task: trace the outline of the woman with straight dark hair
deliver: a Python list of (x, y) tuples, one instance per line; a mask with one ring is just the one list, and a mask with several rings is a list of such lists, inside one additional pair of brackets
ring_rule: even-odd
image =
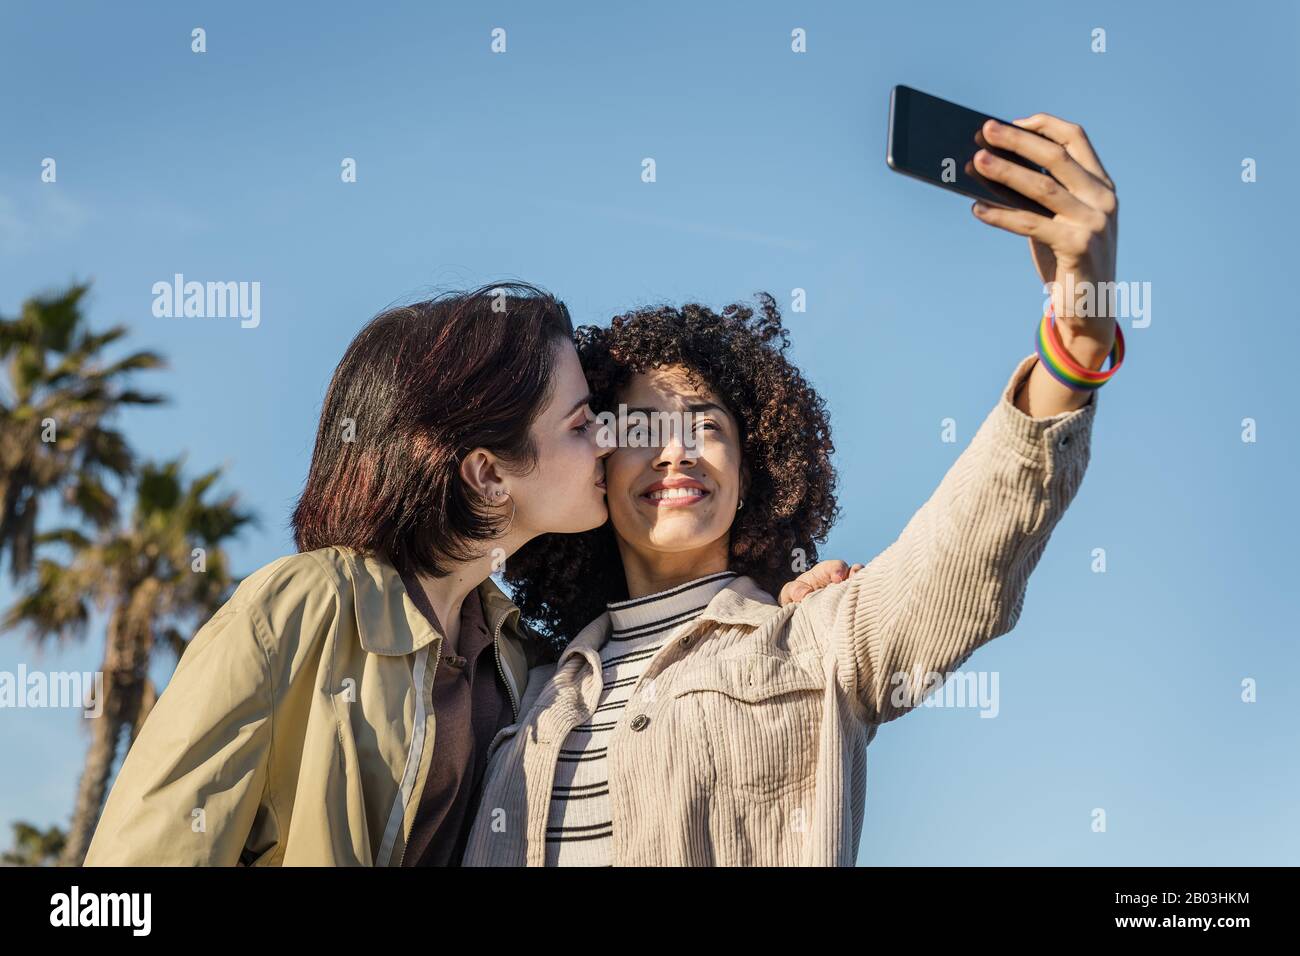
[(430, 865), (459, 863), (491, 738), (517, 717), (528, 673), (548, 652), (520, 623), (518, 611), (489, 578), (519, 546), (545, 532), (582, 532), (605, 522), (603, 460), (565, 305), (535, 287), (511, 282), (386, 310), (363, 328), (345, 352), (326, 393), (307, 484), (291, 519), (299, 553), (275, 560), (244, 579), (229, 601), (198, 631), (125, 759), (88, 852), (87, 865)]

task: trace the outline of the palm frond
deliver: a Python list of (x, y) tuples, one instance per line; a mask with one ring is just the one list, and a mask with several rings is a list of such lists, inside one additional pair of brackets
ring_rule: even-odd
[(84, 637), (89, 617), (82, 580), (78, 574), (57, 562), (42, 559), (38, 564), (35, 584), (19, 597), (0, 619), (0, 630), (24, 630), (38, 644), (51, 637), (63, 639)]

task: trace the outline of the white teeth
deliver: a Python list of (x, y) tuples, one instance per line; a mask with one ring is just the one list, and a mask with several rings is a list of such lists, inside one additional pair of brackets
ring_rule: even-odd
[(705, 492), (700, 489), (694, 488), (674, 488), (654, 491), (647, 496), (653, 500), (676, 498), (703, 497)]

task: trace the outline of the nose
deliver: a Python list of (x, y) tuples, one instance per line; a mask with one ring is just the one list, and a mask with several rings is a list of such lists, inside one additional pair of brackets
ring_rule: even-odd
[(654, 468), (666, 468), (675, 464), (680, 467), (692, 465), (697, 461), (693, 449), (687, 448), (680, 435), (674, 430), (670, 430), (663, 446), (656, 454)]

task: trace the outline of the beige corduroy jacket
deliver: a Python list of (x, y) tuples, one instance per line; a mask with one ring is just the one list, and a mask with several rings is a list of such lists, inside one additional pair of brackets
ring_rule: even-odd
[[(879, 727), (921, 703), (931, 674), (954, 671), (979, 647), (1016, 626), (1030, 577), (1051, 534), (1080, 487), (1088, 462), (1097, 395), (1079, 409), (1036, 420), (1015, 408), (1012, 398), (1037, 359), (1032, 354), (1020, 362), (991, 412), (930, 497), (894, 542), (857, 574), (791, 605), (783, 606), (742, 576), (716, 595), (701, 616), (669, 633), (642, 677), (608, 744), (614, 865), (853, 865), (865, 810), (866, 749)], [(519, 721), (498, 733), (464, 862), (469, 865), (543, 865), (547, 818), (559, 748), (571, 728), (589, 719), (602, 693), (600, 650), (610, 631), (607, 613), (580, 632), (555, 663), (530, 672)]]

